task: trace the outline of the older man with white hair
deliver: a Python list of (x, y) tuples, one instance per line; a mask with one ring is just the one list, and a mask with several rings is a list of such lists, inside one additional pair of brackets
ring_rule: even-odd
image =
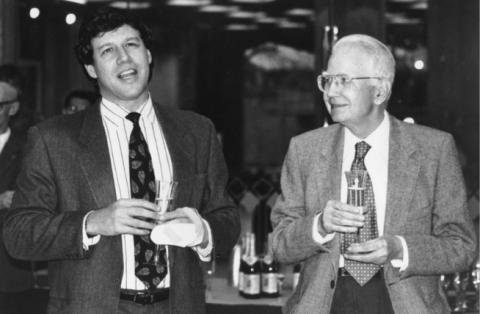
[[(299, 284), (286, 307), (286, 313), (450, 313), (448, 303), (439, 283), (440, 274), (465, 270), (470, 266), (475, 256), (474, 230), (467, 210), (464, 184), (452, 135), (420, 125), (403, 123), (386, 112), (394, 78), (395, 62), (390, 50), (379, 41), (367, 35), (349, 35), (339, 40), (334, 46), (327, 70), (318, 76), (318, 87), (323, 92), (325, 104), (332, 118), (337, 124), (305, 133), (292, 139), (283, 167), (281, 183), (282, 192), (272, 212), (274, 231), (273, 250), (280, 263), (303, 263)], [(366, 170), (363, 204), (352, 204), (352, 197), (347, 195), (347, 179), (344, 172)]]

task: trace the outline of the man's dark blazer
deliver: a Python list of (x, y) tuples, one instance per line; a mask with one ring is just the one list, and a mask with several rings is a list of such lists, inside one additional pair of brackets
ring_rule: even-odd
[[(0, 292), (12, 292), (21, 291), (33, 288), (34, 282), (33, 275), (31, 267), (31, 263), (14, 259), (6, 252), (3, 242), (2, 236), (0, 232)], [(0, 193), (15, 189), (15, 182), (20, 168), (22, 147), (24, 143), (23, 138), (12, 132), (9, 138), (0, 154)], [(0, 209), (0, 230), (6, 213), (5, 209)]]
[[(466, 207), (465, 187), (452, 136), (444, 132), (414, 124), (404, 123), (388, 115), (390, 122), (387, 199), (385, 212), (384, 235), (403, 236), (407, 244), (409, 259), (407, 268), (401, 273), (388, 262), (383, 268), (386, 284), (395, 313), (407, 314), (414, 313), (449, 313), (450, 310), (439, 280), (441, 274), (467, 270), (474, 260), (476, 247), (473, 225)], [(340, 200), (344, 137), (344, 128), (339, 123), (331, 126), (314, 130), (295, 137), (291, 141), (282, 172), (282, 193), (272, 211), (273, 235), (273, 249), (276, 256), (281, 262), (290, 263), (304, 262), (297, 288), (287, 304), (285, 313), (329, 313), (337, 280), (341, 236), (337, 233), (332, 241), (320, 245), (313, 240), (312, 231), (314, 217), (321, 212), (329, 200)]]
[[(85, 251), (82, 244), (82, 219), (88, 211), (105, 207), (115, 201), (116, 197), (106, 137), (98, 105), (76, 114), (51, 119), (30, 129), (25, 152), (25, 160), (18, 182), (18, 191), (14, 198), (12, 209), (7, 214), (4, 232), (6, 247), (12, 255), (19, 258), (49, 261), (50, 298), (48, 308), (48, 313), (117, 313), (121, 280), (123, 270), (121, 236), (101, 237), (99, 243)], [(236, 209), (225, 194), (227, 171), (214, 127), (209, 120), (194, 113), (154, 105), (172, 159), (174, 180), (179, 182), (176, 207), (188, 206), (196, 208), (212, 229), (215, 255), (225, 255), (236, 241), (239, 233), (239, 221)], [(172, 313), (203, 313), (205, 309), (205, 287), (198, 255), (190, 248), (171, 247), (169, 258), (171, 278), (170, 308)]]

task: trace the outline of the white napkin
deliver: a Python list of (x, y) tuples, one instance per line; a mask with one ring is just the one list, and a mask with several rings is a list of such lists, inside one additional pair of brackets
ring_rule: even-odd
[(163, 245), (172, 245), (182, 247), (191, 247), (200, 244), (202, 239), (199, 238), (195, 231), (195, 227), (193, 223), (179, 222), (174, 221), (176, 220), (172, 220), (167, 222), (159, 224), (153, 228), (150, 236), (152, 241), (156, 244)]

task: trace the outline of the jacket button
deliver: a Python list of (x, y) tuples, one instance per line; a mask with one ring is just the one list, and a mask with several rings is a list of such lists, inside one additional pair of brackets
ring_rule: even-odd
[(330, 285), (331, 288), (333, 289), (335, 286), (335, 281), (333, 280), (331, 280)]

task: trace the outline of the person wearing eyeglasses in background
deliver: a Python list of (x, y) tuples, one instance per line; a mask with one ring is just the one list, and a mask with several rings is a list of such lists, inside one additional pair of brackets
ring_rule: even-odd
[[(272, 211), (273, 235), (273, 252), (281, 263), (303, 263), (298, 286), (286, 306), (286, 313), (366, 313), (370, 314), (407, 313), (451, 313), (439, 281), (440, 275), (469, 269), (475, 257), (476, 244), (471, 218), (467, 212), (465, 187), (452, 135), (423, 126), (401, 122), (386, 111), (395, 73), (395, 61), (390, 51), (383, 43), (367, 35), (356, 34), (343, 37), (334, 45), (327, 70), (318, 77), (318, 86), (331, 117), (337, 124), (307, 132), (292, 139), (283, 166), (281, 180), (282, 193)], [(367, 170), (364, 207), (347, 205), (347, 185), (344, 172), (350, 170)]]
[[(1, 231), (6, 212), (10, 208), (15, 190), (15, 181), (20, 168), (21, 155), (24, 142), (23, 137), (13, 131), (9, 126), (10, 118), (14, 116), (18, 111), (20, 106), (20, 99), (21, 75), (19, 70), (16, 66), (8, 64), (0, 65), (0, 230)], [(28, 313), (25, 300), (29, 298), (29, 292), (33, 289), (34, 283), (34, 279), (32, 271), (31, 263), (14, 259), (6, 251), (0, 231), (0, 312), (4, 314), (17, 314)]]

